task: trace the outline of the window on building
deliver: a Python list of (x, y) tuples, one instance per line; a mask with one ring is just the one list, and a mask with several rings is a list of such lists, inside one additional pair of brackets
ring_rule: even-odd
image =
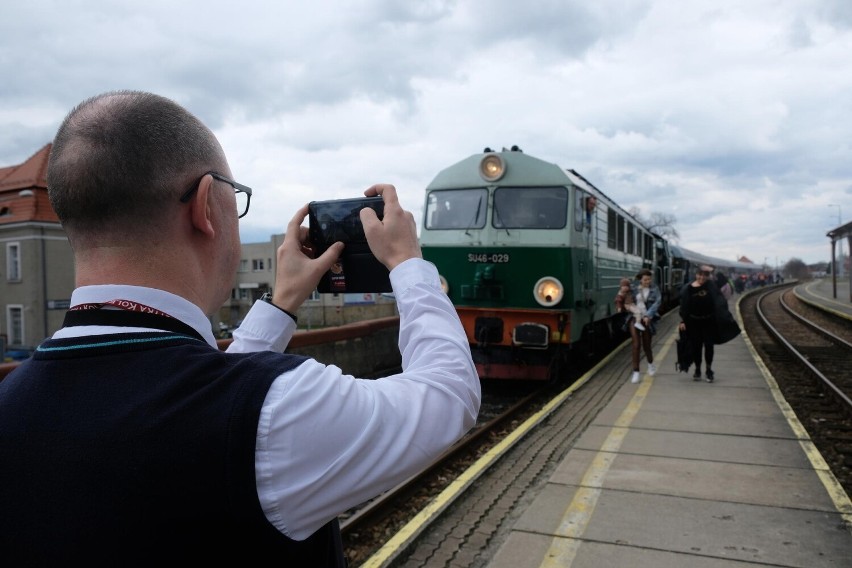
[(241, 259), (239, 265), (238, 272), (248, 272), (249, 268), (248, 259)]
[(24, 344), (24, 330), (23, 309), (23, 305), (7, 305), (7, 335), (10, 346), (20, 346)]
[(252, 270), (255, 271), (260, 271), (264, 270), (264, 259), (253, 259), (252, 262)]
[(6, 247), (6, 272), (8, 281), (21, 281), (21, 269), (20, 244), (16, 242), (9, 242)]

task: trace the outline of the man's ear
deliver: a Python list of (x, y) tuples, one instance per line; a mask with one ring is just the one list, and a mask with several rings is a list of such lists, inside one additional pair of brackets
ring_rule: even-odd
[(212, 220), (210, 199), (212, 195), (210, 190), (214, 179), (209, 175), (205, 175), (201, 179), (197, 190), (193, 193), (192, 198), (189, 203), (191, 210), (191, 219), (194, 229), (212, 238), (216, 235)]

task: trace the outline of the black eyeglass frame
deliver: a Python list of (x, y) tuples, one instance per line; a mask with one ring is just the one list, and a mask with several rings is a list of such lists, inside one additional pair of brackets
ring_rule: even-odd
[(252, 189), (245, 185), (239, 183), (213, 171), (209, 171), (202, 175), (197, 182), (180, 197), (180, 201), (183, 203), (187, 203), (190, 199), (192, 195), (198, 188), (199, 183), (204, 176), (209, 175), (216, 180), (226, 183), (232, 186), (236, 193), (245, 193), (247, 196), (247, 200), (245, 209), (242, 213), (238, 215), (238, 219), (244, 217), (249, 211), (252, 193)]

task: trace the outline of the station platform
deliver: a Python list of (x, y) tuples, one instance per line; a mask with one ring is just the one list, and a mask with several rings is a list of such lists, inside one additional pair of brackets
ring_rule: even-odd
[(803, 301), (816, 304), (841, 317), (852, 320), (852, 295), (850, 295), (850, 281), (848, 277), (840, 277), (835, 281), (828, 277), (801, 283), (796, 286), (796, 295)]
[[(694, 382), (691, 374), (674, 371), (676, 330), (671, 327), (654, 341), (658, 373), (637, 384), (625, 383), (561, 462), (541, 491), (532, 499), (487, 565), (491, 568), (565, 567), (700, 568), (771, 566), (812, 568), (852, 566), (852, 503), (781, 396), (774, 381), (761, 362), (745, 334), (715, 349), (715, 383)], [(822, 280), (812, 293), (822, 296), (826, 283)]]

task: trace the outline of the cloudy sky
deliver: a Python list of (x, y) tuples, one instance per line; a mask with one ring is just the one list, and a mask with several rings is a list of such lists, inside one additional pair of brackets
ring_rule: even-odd
[(305, 2), (286, 0), (146, 0), (31, 0), (3, 3), (0, 36), (0, 167), (21, 163), (49, 141), (69, 108), (91, 95), (114, 89), (145, 89), (175, 99), (206, 122), (220, 138), (236, 180), (255, 188), (251, 213), (240, 221), (243, 242), (260, 242), (283, 230), (294, 211), (309, 200), (354, 197), (376, 181), (396, 184), (404, 206), (421, 217), (425, 187), (440, 170), (482, 149), (518, 145), (528, 154), (577, 170), (625, 208), (675, 216), (681, 246), (727, 259), (742, 256), (773, 265), (795, 257), (810, 263), (831, 258), (827, 231), (852, 219), (852, 2), (841, 0), (340, 0)]

